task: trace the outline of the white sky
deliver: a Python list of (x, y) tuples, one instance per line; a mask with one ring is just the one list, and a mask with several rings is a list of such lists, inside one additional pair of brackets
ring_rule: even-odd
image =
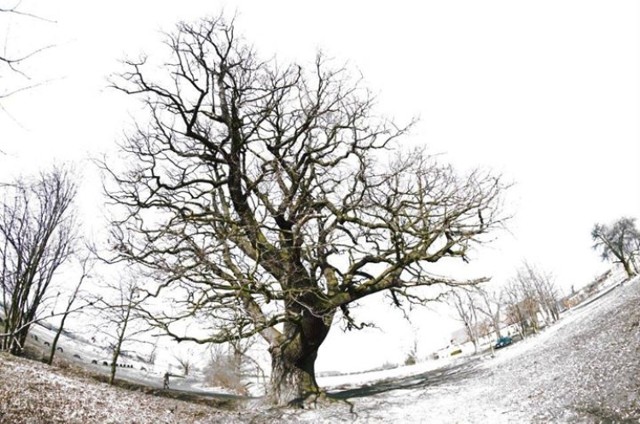
[[(502, 174), (515, 185), (508, 193), (509, 207), (515, 214), (508, 227), (489, 248), (477, 253), (473, 270), (494, 276), (496, 284), (505, 281), (524, 258), (555, 274), (563, 289), (586, 284), (595, 274), (607, 268), (591, 249), (590, 230), (595, 222), (608, 222), (625, 215), (640, 218), (640, 8), (638, 1), (539, 0), (535, 1), (319, 1), (166, 1), (150, 0), (95, 2), (75, 0), (24, 0), (20, 8), (58, 22), (54, 24), (16, 17), (0, 21), (0, 36), (6, 35), (9, 53), (30, 46), (57, 45), (29, 62), (25, 70), (35, 81), (51, 80), (48, 84), (2, 101), (0, 147), (8, 154), (0, 158), (0, 177), (5, 180), (15, 174), (32, 172), (56, 160), (81, 161), (114, 148), (136, 107), (128, 98), (107, 88), (106, 76), (122, 69), (117, 60), (143, 52), (152, 54), (162, 41), (161, 30), (172, 30), (175, 21), (238, 11), (237, 28), (263, 55), (309, 63), (319, 49), (362, 72), (366, 85), (378, 94), (381, 109), (403, 123), (418, 115), (421, 119), (407, 143), (424, 145), (463, 170), (482, 165)], [(100, 188), (94, 171), (87, 169), (82, 198), (88, 222), (101, 210)], [(345, 350), (359, 349), (381, 334), (371, 331), (348, 339), (332, 335), (327, 349), (340, 345)], [(407, 339), (412, 330), (394, 312), (383, 328), (387, 337)], [(433, 331), (433, 317), (425, 316), (418, 333)]]

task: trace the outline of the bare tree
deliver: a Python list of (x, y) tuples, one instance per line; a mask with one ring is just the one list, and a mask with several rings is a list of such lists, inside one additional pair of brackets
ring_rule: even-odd
[(412, 342), (406, 355), (404, 363), (406, 365), (413, 365), (417, 363), (419, 359), (418, 355), (419, 351), (418, 346), (419, 338), (416, 330), (414, 327), (413, 332)]
[(547, 324), (557, 321), (560, 313), (559, 304), (559, 291), (556, 284), (551, 275), (524, 261), (522, 266), (517, 270), (516, 274), (503, 289), (502, 296), (506, 305), (507, 318), (510, 324), (517, 324), (520, 333), (524, 338), (529, 331), (538, 332), (540, 328), (539, 317), (543, 317)]
[(490, 325), (498, 339), (501, 337), (501, 324), (502, 326), (501, 318), (502, 306), (504, 302), (500, 293), (495, 291), (491, 292), (484, 289), (478, 289), (478, 294), (479, 298), (476, 304), (477, 310), (489, 320)]
[(116, 283), (111, 283), (106, 286), (110, 290), (95, 301), (103, 321), (98, 330), (110, 340), (108, 347), (111, 353), (109, 384), (113, 384), (115, 380), (118, 364), (126, 344), (154, 344), (139, 337), (150, 330), (140, 315), (139, 309), (145, 298), (141, 293), (138, 281), (132, 275), (121, 279)]
[(516, 325), (518, 331), (523, 338), (530, 332), (537, 333), (540, 327), (538, 316), (540, 309), (540, 305), (533, 287), (524, 282), (516, 277), (510, 280), (510, 282), (504, 287), (503, 291), (506, 307), (507, 318), (510, 325)]
[(594, 242), (593, 248), (600, 251), (603, 260), (609, 260), (613, 259), (620, 263), (624, 268), (629, 278), (637, 275), (637, 271), (634, 261), (634, 255), (638, 255), (640, 251), (640, 233), (636, 227), (634, 218), (622, 217), (609, 226), (601, 224), (595, 224), (592, 230), (591, 235)]
[(187, 350), (187, 352), (183, 351), (173, 355), (174, 359), (177, 361), (180, 368), (184, 376), (188, 376), (192, 368), (193, 364), (193, 351)]
[[(231, 390), (237, 394), (248, 395), (248, 385), (243, 377), (243, 365), (245, 365), (245, 358), (249, 358), (243, 350), (244, 344), (240, 343), (222, 344), (213, 345), (210, 351), (210, 359), (205, 369), (206, 378), (209, 384)], [(259, 373), (262, 371), (258, 366), (256, 377), (257, 379), (264, 378), (264, 375)]]
[(0, 339), (0, 349), (9, 350), (14, 354), (21, 353), (31, 325), (38, 319), (50, 287), (58, 271), (73, 255), (77, 239), (75, 229), (75, 210), (71, 207), (76, 194), (76, 187), (71, 174), (62, 168), (56, 168), (32, 180), (19, 180), (3, 188), (0, 210), (0, 287), (2, 298), (2, 311), (4, 318), (4, 334)]
[(559, 307), (559, 291), (551, 275), (526, 262), (522, 266), (517, 272), (517, 279), (524, 294), (525, 293), (539, 305), (539, 309), (544, 313), (546, 321), (550, 323), (558, 320), (560, 312)]
[(90, 301), (79, 306), (74, 306), (79, 295), (82, 286), (89, 274), (90, 270), (90, 258), (86, 256), (80, 260), (81, 274), (75, 287), (68, 297), (64, 310), (61, 314), (61, 319), (55, 335), (51, 343), (51, 347), (49, 356), (47, 360), (47, 364), (52, 365), (57, 348), (58, 342), (62, 333), (63, 333), (66, 321), (70, 314), (81, 311), (87, 306), (94, 304)]
[(480, 336), (479, 331), (480, 327), (478, 318), (477, 297), (470, 290), (453, 290), (449, 293), (448, 302), (455, 309), (457, 319), (463, 323), (468, 340), (472, 342), (475, 352), (478, 353), (478, 343)]
[(501, 292), (501, 296), (505, 304), (505, 308), (506, 318), (508, 325), (514, 325), (519, 333), (523, 338), (526, 337), (526, 325), (527, 321), (521, 304), (522, 300), (520, 291), (517, 284), (514, 280), (510, 280), (506, 286), (504, 286)]
[[(170, 295), (176, 312), (149, 313), (147, 318), (173, 338), (201, 343), (219, 343), (260, 334), (268, 343), (272, 361), (269, 399), (276, 404), (292, 404), (321, 395), (315, 377), (315, 360), (339, 310), (349, 329), (360, 326), (348, 309), (353, 302), (376, 293), (388, 291), (397, 305), (426, 301), (420, 287), (481, 282), (485, 280), (459, 281), (434, 275), (429, 265), (446, 257), (466, 259), (468, 250), (502, 222), (499, 199), (504, 187), (496, 177), (476, 171), (463, 178), (418, 150), (407, 154), (394, 152), (394, 141), (407, 131), (376, 115), (368, 92), (351, 81), (346, 69), (332, 69), (320, 55), (311, 69), (262, 60), (221, 17), (192, 24), (180, 24), (167, 43), (173, 60), (159, 72), (149, 69), (144, 60), (127, 62), (128, 71), (113, 82), (118, 89), (143, 99), (152, 118), (129, 135), (123, 147), (130, 160), (123, 164), (103, 164), (113, 181), (106, 186), (111, 200), (122, 208), (114, 220), (111, 241), (121, 259), (139, 264), (151, 271), (159, 285), (147, 288), (150, 296)], [(177, 322), (187, 319), (208, 323), (208, 338), (178, 331)]]

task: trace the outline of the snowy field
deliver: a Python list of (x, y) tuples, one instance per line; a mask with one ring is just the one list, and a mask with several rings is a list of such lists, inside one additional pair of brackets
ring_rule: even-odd
[(387, 371), (320, 378), (319, 382), (335, 401), (313, 410), (266, 410), (255, 400), (228, 402), (211, 400), (218, 408), (109, 387), (70, 370), (52, 368), (33, 362), (0, 355), (0, 423), (214, 423), (237, 422), (331, 423), (338, 422), (377, 423), (509, 423), (550, 422), (589, 423), (640, 422), (640, 279), (636, 279), (621, 286), (613, 286), (607, 291), (564, 314), (558, 323), (537, 335), (491, 354), (457, 359), (453, 362), (433, 361)]
[(329, 392), (351, 404), (315, 411), (284, 413), (279, 418), (285, 422), (442, 423), (525, 423), (529, 422), (552, 423), (599, 423), (640, 422), (640, 279), (636, 279), (621, 286), (614, 286), (596, 299), (565, 313), (559, 322), (537, 335), (495, 352), (495, 358), (488, 355), (457, 362), (439, 369), (419, 371), (425, 364), (394, 370), (398, 375), (367, 384), (365, 374), (360, 382), (353, 381), (354, 376), (349, 376), (348, 389)]

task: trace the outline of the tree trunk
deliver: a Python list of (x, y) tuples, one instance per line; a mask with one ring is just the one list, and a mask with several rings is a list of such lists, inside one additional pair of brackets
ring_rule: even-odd
[(283, 336), (276, 343), (272, 343), (269, 350), (272, 358), (272, 370), (268, 398), (270, 402), (278, 406), (294, 406), (303, 407), (306, 400), (315, 400), (322, 394), (315, 377), (315, 363), (319, 347), (326, 337), (330, 328), (330, 323), (308, 313), (303, 313), (298, 325), (286, 323)]
[(10, 344), (11, 348), (10, 349), (10, 353), (16, 356), (22, 356), (30, 328), (30, 326), (25, 326), (13, 334), (11, 340)]
[(50, 353), (47, 362), (48, 365), (52, 365), (56, 351), (58, 342), (61, 335), (63, 331), (66, 320), (69, 313), (69, 309), (67, 309), (61, 320), (60, 326), (57, 330), (51, 345)]
[(501, 315), (497, 314), (492, 317), (493, 319), (492, 325), (497, 339), (501, 338), (502, 337), (501, 328), (500, 316)]
[(500, 339), (501, 337), (501, 331), (499, 326), (495, 326), (494, 324), (494, 332), (496, 339)]
[(321, 394), (315, 378), (315, 361), (317, 356), (317, 352), (307, 352), (303, 353), (300, 349), (294, 349), (288, 347), (275, 347), (270, 350), (272, 360), (271, 387), (271, 391), (269, 395), (271, 403), (281, 406), (301, 406), (305, 400), (311, 396)]
[(621, 262), (623, 266), (628, 277), (629, 278), (631, 278), (635, 276), (636, 274), (634, 270), (631, 265), (630, 260), (621, 260)]
[(109, 385), (113, 385), (114, 384), (117, 368), (117, 362), (120, 356), (121, 342), (119, 339), (114, 349), (110, 366), (110, 371), (108, 383)]
[(23, 327), (20, 325), (21, 321), (19, 316), (13, 311), (9, 311), (8, 317), (2, 320), (2, 324), (0, 329), (0, 333), (4, 334), (0, 339), (0, 350), (8, 351), (13, 355), (20, 356), (22, 352), (29, 330), (29, 325)]

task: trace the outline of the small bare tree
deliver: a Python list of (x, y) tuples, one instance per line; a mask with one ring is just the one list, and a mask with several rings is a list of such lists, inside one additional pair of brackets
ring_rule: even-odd
[(75, 227), (75, 212), (72, 206), (76, 193), (76, 186), (71, 173), (61, 168), (56, 168), (51, 171), (40, 174), (38, 178), (29, 180), (20, 179), (9, 185), (3, 187), (0, 203), (0, 291), (2, 298), (2, 313), (4, 317), (4, 330), (0, 340), (0, 349), (9, 350), (14, 354), (20, 354), (23, 348), (31, 325), (40, 318), (39, 315), (53, 281), (61, 267), (74, 255), (77, 239)]
[(81, 311), (87, 306), (91, 306), (94, 302), (88, 301), (82, 305), (76, 305), (76, 301), (80, 294), (80, 290), (89, 274), (90, 270), (90, 260), (89, 256), (86, 256), (80, 260), (81, 273), (77, 283), (67, 300), (65, 307), (61, 314), (61, 319), (55, 335), (51, 343), (51, 347), (49, 356), (47, 362), (50, 366), (53, 362), (54, 358), (57, 349), (57, 345), (61, 335), (63, 333), (66, 321), (70, 314)]
[(613, 259), (622, 265), (629, 278), (637, 275), (636, 265), (634, 262), (634, 255), (640, 254), (640, 233), (636, 227), (634, 218), (622, 217), (609, 226), (601, 224), (595, 224), (592, 230), (591, 235), (594, 242), (593, 248), (600, 251), (603, 260), (609, 260)]
[(479, 330), (478, 311), (477, 304), (478, 300), (475, 294), (469, 290), (463, 290), (453, 290), (449, 293), (448, 302), (455, 309), (458, 320), (463, 323), (468, 339), (473, 343), (475, 353), (478, 353)]
[(174, 358), (177, 362), (184, 376), (188, 376), (192, 369), (193, 363), (193, 351), (189, 349), (190, 350), (180, 352), (173, 355)]
[(404, 365), (415, 365), (418, 361), (418, 338), (416, 333), (414, 329), (414, 333), (412, 338), (412, 342), (409, 348), (405, 358)]
[(209, 383), (218, 386), (229, 389), (239, 394), (247, 395), (249, 386), (254, 382), (259, 386), (266, 387), (266, 375), (259, 361), (253, 358), (252, 354), (257, 348), (260, 341), (255, 337), (252, 338), (231, 340), (223, 345), (218, 344), (211, 346), (209, 363), (206, 368), (206, 377)]
[(495, 334), (496, 338), (501, 338), (501, 324), (502, 326), (501, 318), (502, 306), (504, 302), (500, 292), (492, 291), (491, 292), (485, 289), (478, 289), (478, 295), (477, 310), (488, 319), (491, 327)]
[(119, 359), (124, 350), (125, 344), (147, 344), (152, 345), (153, 343), (140, 337), (143, 333), (147, 333), (149, 329), (140, 313), (140, 307), (145, 298), (141, 293), (138, 281), (131, 275), (121, 279), (117, 282), (107, 284), (108, 291), (95, 301), (103, 321), (98, 330), (110, 340), (108, 347), (111, 353), (109, 384), (113, 384), (115, 380)]
[(526, 293), (523, 292), (518, 282), (512, 278), (502, 290), (502, 297), (505, 303), (507, 321), (509, 325), (515, 325), (518, 332), (523, 338), (527, 336), (527, 332), (528, 328), (534, 328), (537, 321), (533, 321), (531, 316), (537, 314), (537, 309), (532, 311), (533, 304), (527, 297)]
[(529, 294), (531, 298), (535, 298), (540, 310), (544, 313), (545, 321), (549, 323), (557, 321), (560, 317), (559, 300), (559, 290), (556, 285), (552, 275), (543, 271), (529, 263), (525, 262), (518, 271), (517, 278), (523, 292)]
[(205, 371), (207, 382), (212, 385), (230, 390), (238, 394), (244, 395), (248, 394), (247, 385), (243, 378), (242, 372), (243, 358), (242, 354), (231, 344), (213, 345), (210, 354), (210, 359), (206, 367)]
[(502, 296), (507, 307), (507, 315), (511, 324), (517, 324), (522, 337), (526, 336), (528, 331), (538, 332), (540, 328), (539, 317), (544, 318), (546, 324), (556, 322), (560, 318), (559, 297), (559, 290), (551, 275), (524, 261), (522, 266), (517, 270), (516, 274), (503, 289)]

